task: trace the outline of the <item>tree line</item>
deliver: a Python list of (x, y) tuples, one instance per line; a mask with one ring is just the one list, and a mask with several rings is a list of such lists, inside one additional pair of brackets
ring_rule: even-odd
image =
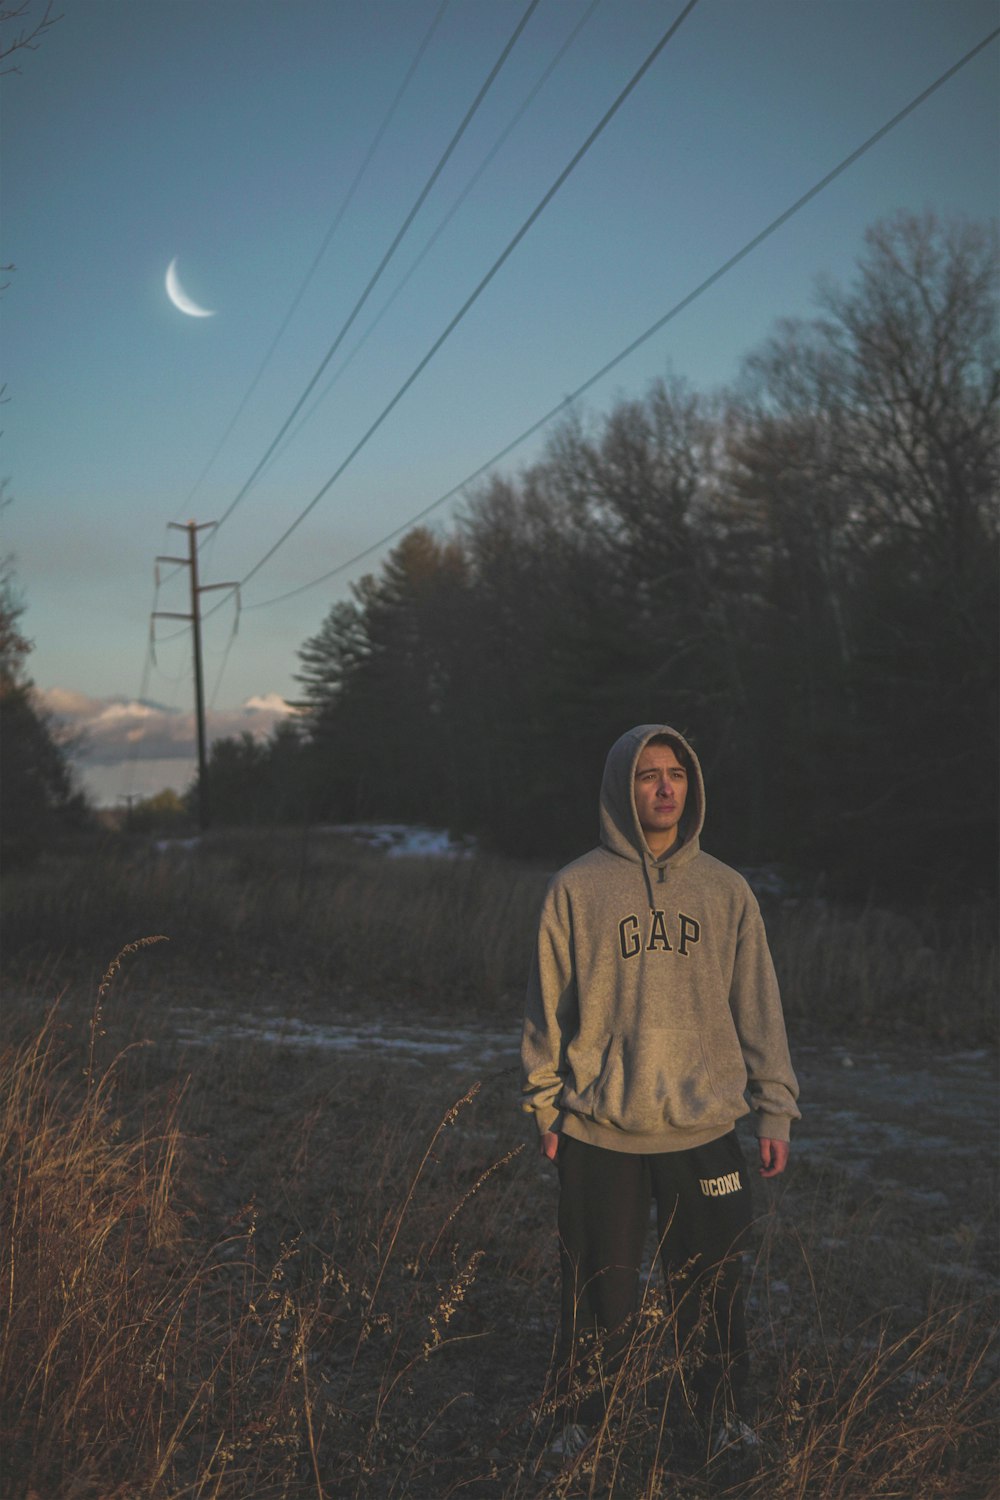
[(593, 421), (574, 413), (553, 434), (541, 458), (519, 474), (494, 477), (471, 496), (443, 534), (418, 527), (333, 607), (299, 652), (300, 714), (267, 741), (218, 740), (210, 755), (211, 800), (218, 821), (421, 820), (477, 834), (490, 849), (560, 862), (595, 841), (597, 788), (606, 749), (622, 730), (640, 721), (668, 721), (689, 735), (704, 762), (710, 798), (705, 847), (738, 863), (782, 862), (861, 899), (874, 890), (959, 896), (990, 884), (995, 868), (997, 777), (997, 469), (999, 388), (996, 312), (997, 242), (994, 227), (925, 216), (896, 216), (869, 229), (851, 286), (821, 288), (815, 318), (784, 321), (748, 359), (734, 389), (706, 395), (668, 378)]
[[(41, 706), (26, 665), (33, 645), (19, 627), (24, 605), (17, 589), (13, 558), (8, 555), (0, 559), (0, 870), (17, 869), (31, 863), (45, 848), (66, 833), (80, 829), (87, 821), (85, 798), (75, 784), (67, 745), (58, 735)], [(5, 505), (0, 484), (0, 510)]]

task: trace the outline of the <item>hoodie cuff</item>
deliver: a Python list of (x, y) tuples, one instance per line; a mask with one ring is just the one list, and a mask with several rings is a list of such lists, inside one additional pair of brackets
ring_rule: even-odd
[(756, 1131), (757, 1137), (789, 1142), (790, 1136), (791, 1117), (769, 1114), (757, 1113), (756, 1120)]
[(533, 1110), (539, 1137), (550, 1131), (558, 1131), (561, 1119), (561, 1112), (551, 1107), (546, 1107)]

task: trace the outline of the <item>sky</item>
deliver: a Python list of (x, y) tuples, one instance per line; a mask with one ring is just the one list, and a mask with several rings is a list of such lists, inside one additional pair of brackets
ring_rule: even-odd
[[(388, 545), (318, 586), (269, 602), (345, 564), (453, 489), (588, 380), (1000, 23), (997, 0), (700, 0), (685, 15), (685, 0), (472, 0), (176, 0), (170, 5), (63, 0), (60, 19), (0, 82), (3, 295), (2, 300), (3, 551), (14, 553), (36, 689), (58, 721), (83, 735), (78, 769), (96, 802), (187, 786), (195, 764), (190, 630), (183, 620), (158, 619), (150, 656), (151, 611), (189, 612), (189, 571), (154, 559), (187, 554), (187, 534), (167, 523), (225, 521), (201, 535), (201, 584), (244, 582), (239, 599), (221, 589), (202, 596), (209, 735), (270, 731), (296, 692), (297, 651)], [(869, 225), (900, 210), (983, 219), (998, 213), (1000, 44), (996, 40), (804, 208), (580, 399), (590, 419), (670, 373), (705, 391), (725, 387), (780, 318), (812, 316), (820, 277), (849, 284)], [(389, 406), (670, 27), (675, 33), (413, 383)], [(500, 462), (511, 475), (544, 451), (544, 428)], [(213, 313), (194, 317), (169, 299), (165, 276), (173, 262), (182, 300)], [(458, 138), (401, 238), (399, 234), (457, 133)], [(431, 513), (446, 528), (459, 497)], [(315, 500), (286, 541), (258, 568), (278, 539)]]

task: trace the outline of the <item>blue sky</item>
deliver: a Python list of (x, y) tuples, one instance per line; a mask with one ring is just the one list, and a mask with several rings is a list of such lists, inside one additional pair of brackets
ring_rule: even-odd
[[(156, 555), (184, 545), (167, 521), (217, 519), (232, 503), (304, 391), (528, 5), (522, 0), (285, 0), (176, 0), (171, 6), (66, 0), (62, 19), (3, 82), (2, 262), (15, 264), (3, 299), (4, 475), (9, 476), (3, 547), (15, 551), (36, 683), (54, 709), (91, 733), (87, 783), (100, 798), (185, 784), (190, 774), (190, 644), (162, 621), (156, 669), (143, 676)], [(411, 390), (286, 544), (247, 585), (236, 641), (230, 605), (206, 622), (204, 657), (214, 733), (269, 725), (277, 699), (293, 692), (298, 648), (364, 567), (270, 609), (248, 608), (337, 566), (446, 492), (590, 376), (999, 23), (994, 0), (700, 0), (622, 108)], [(675, 0), (542, 0), (316, 390), (350, 354), (578, 24), (580, 31), (451, 221), (315, 412), (240, 502), (203, 558), (203, 582), (243, 578), (342, 463), (533, 209), (683, 6)], [(818, 276), (849, 280), (867, 225), (899, 209), (984, 217), (997, 213), (999, 45), (995, 42), (817, 199), (585, 397), (594, 414), (670, 369), (703, 390), (725, 385), (780, 316), (809, 315)], [(228, 440), (208, 465), (285, 318), (435, 17), (432, 37), (341, 222)], [(187, 317), (168, 300), (163, 276), (174, 257), (186, 293), (215, 316)], [(183, 573), (162, 585), (157, 608), (186, 610)], [(504, 462), (508, 471), (540, 452), (541, 435)], [(154, 709), (134, 705), (142, 685)]]

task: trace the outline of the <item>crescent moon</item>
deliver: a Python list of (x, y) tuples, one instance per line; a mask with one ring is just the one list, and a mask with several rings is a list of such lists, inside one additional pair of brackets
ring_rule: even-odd
[(179, 281), (176, 270), (177, 258), (175, 257), (170, 263), (167, 269), (165, 280), (166, 291), (171, 301), (176, 308), (189, 316), (201, 318), (215, 316), (214, 310), (203, 309), (185, 293)]

